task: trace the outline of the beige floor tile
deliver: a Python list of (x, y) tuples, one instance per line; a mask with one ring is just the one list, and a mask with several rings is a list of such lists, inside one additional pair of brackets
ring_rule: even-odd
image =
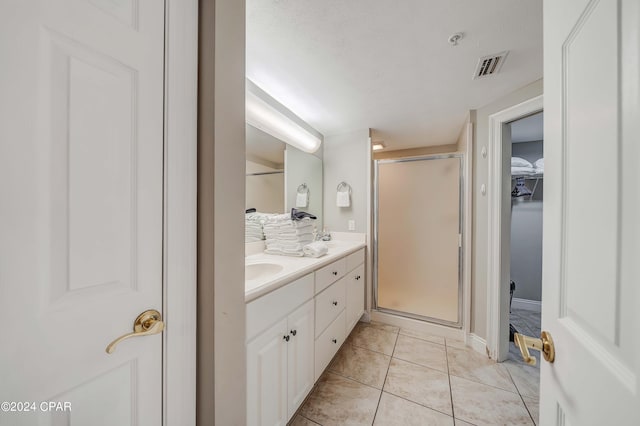
[(373, 421), (381, 391), (328, 372), (322, 377), (300, 411), (301, 415), (324, 426), (341, 425), (371, 425)]
[(457, 377), (451, 375), (451, 386), (454, 408), (456, 418), (481, 426), (486, 425), (507, 425), (511, 426), (522, 425), (534, 425), (519, 395), (479, 383)]
[(363, 348), (358, 347), (345, 343), (336, 356), (328, 369), (335, 373), (355, 380), (368, 385), (381, 389), (384, 383), (391, 357), (386, 355)]
[(446, 339), (445, 337), (446, 346), (454, 348), (471, 350), (462, 339), (459, 339), (447, 337)]
[(398, 335), (395, 333), (383, 330), (373, 326), (366, 326), (359, 322), (354, 329), (347, 340), (348, 343), (388, 355), (392, 355), (395, 343)]
[(540, 371), (538, 367), (529, 366), (522, 361), (513, 361), (509, 360), (502, 363), (508, 370), (518, 390), (521, 395), (536, 398), (539, 396), (540, 377)]
[(454, 426), (453, 418), (444, 414), (426, 407), (406, 400), (385, 392), (383, 392), (376, 414), (374, 425), (387, 426)]
[(445, 343), (445, 337), (437, 336), (419, 331), (401, 328), (399, 332), (402, 335), (420, 339), (439, 344), (444, 345)]
[(308, 419), (307, 419), (300, 415), (296, 415), (293, 420), (294, 421), (290, 422), (288, 426), (318, 426), (318, 424)]
[(439, 371), (393, 358), (392, 358), (383, 390), (395, 395), (423, 405), (452, 416), (452, 409), (448, 374)]
[(398, 333), (400, 329), (399, 327), (391, 325), (376, 321), (366, 322), (361, 321), (361, 322), (357, 323), (363, 326), (368, 326), (376, 328), (381, 330), (390, 332), (394, 333)]
[(539, 423), (539, 402), (538, 398), (534, 398), (523, 396), (524, 403), (528, 410), (536, 425), (540, 424)]
[(464, 350), (451, 348), (447, 347), (449, 374), (459, 377), (479, 382), (515, 393), (517, 390), (511, 378), (507, 369), (503, 366), (472, 350)]
[(447, 372), (447, 359), (445, 346), (406, 336), (400, 335), (396, 343), (393, 357), (418, 364), (445, 372)]
[(456, 418), (455, 421), (455, 426), (477, 426), (472, 424), (461, 420)]

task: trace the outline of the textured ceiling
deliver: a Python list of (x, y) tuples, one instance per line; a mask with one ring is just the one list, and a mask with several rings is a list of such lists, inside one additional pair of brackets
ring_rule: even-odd
[[(374, 140), (384, 140), (391, 149), (455, 143), (468, 110), (480, 107), (514, 90), (542, 77), (542, 0), (247, 0), (247, 77), (326, 136), (360, 128), (373, 128)], [(505, 50), (511, 51), (499, 74), (478, 81), (471, 78), (479, 57)], [(457, 47), (449, 46), (447, 38), (456, 31), (466, 34)]]

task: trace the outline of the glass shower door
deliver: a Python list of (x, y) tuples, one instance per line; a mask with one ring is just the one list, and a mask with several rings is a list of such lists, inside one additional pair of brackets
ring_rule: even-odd
[(376, 303), (379, 310), (447, 325), (460, 326), (461, 322), (461, 218), (461, 154), (397, 160), (377, 160), (376, 165), (376, 257)]

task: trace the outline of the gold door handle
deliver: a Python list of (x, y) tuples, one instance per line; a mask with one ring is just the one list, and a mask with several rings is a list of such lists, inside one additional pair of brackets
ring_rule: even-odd
[(121, 342), (132, 337), (146, 336), (161, 333), (164, 329), (164, 325), (161, 314), (156, 310), (147, 310), (139, 315), (134, 322), (133, 328), (133, 332), (120, 336), (109, 344), (106, 348), (106, 352), (110, 354), (114, 352), (117, 345)]
[(553, 340), (549, 332), (542, 330), (540, 339), (516, 333), (514, 335), (514, 342), (521, 352), (524, 362), (530, 365), (536, 365), (536, 358), (530, 355), (529, 348), (541, 351), (546, 361), (553, 363), (555, 359), (555, 349)]

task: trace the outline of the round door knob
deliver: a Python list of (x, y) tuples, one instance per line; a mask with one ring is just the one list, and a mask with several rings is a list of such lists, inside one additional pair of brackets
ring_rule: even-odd
[(297, 330), (291, 330), (290, 334), (294, 336), (296, 336), (297, 332)]
[(284, 337), (283, 335), (283, 339), (287, 342), (290, 340), (290, 336), (289, 335), (285, 335)]
[(333, 271), (332, 274), (335, 276), (337, 276), (337, 271)]
[(333, 338), (335, 339), (331, 339), (331, 341), (335, 344), (337, 344), (337, 339)]
[(338, 304), (338, 302), (336, 301), (334, 301), (332, 302), (334, 306), (337, 306)]

